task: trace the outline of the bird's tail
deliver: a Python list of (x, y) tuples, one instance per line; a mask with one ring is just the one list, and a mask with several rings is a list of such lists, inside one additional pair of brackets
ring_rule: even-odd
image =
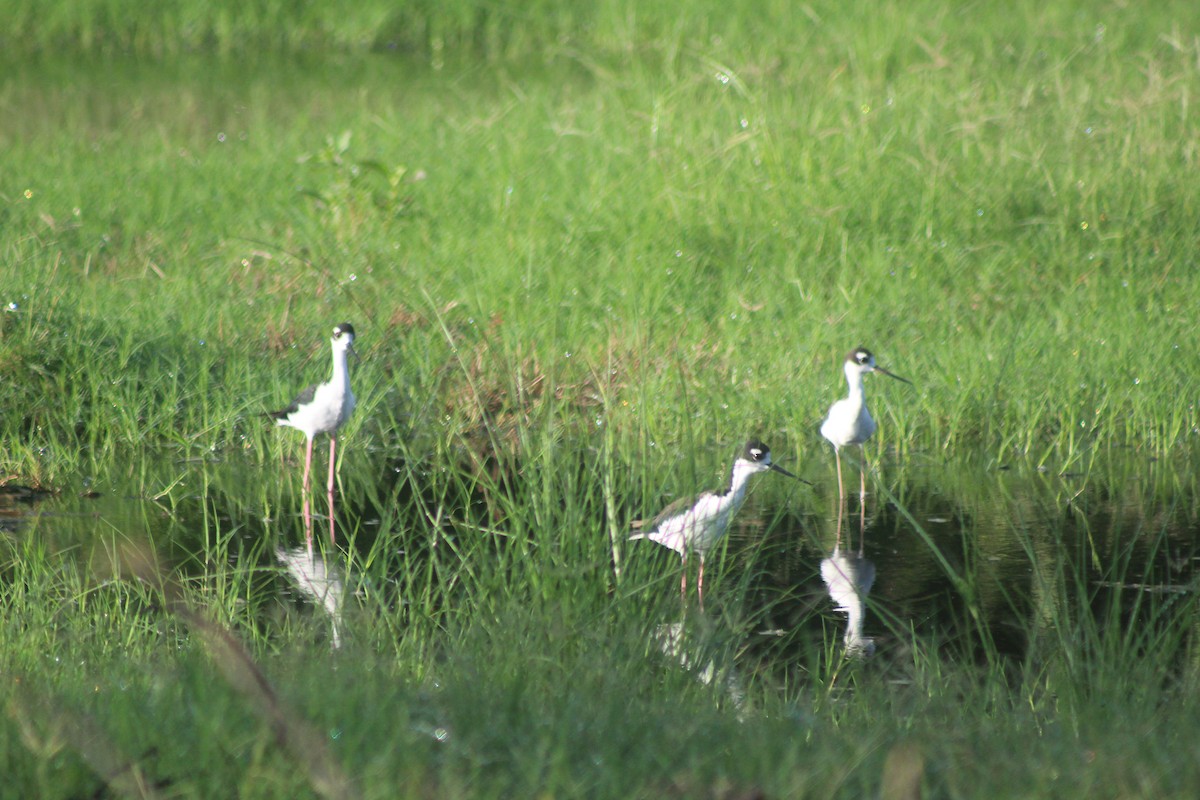
[(628, 536), (629, 540), (644, 539), (649, 538), (654, 531), (653, 521), (648, 519), (637, 519), (630, 523), (631, 529)]

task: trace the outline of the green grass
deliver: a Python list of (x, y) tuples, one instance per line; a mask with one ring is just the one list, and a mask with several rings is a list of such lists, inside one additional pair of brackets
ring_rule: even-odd
[[(113, 775), (132, 762), (169, 796), (290, 796), (352, 785), (368, 797), (663, 796), (861, 796), (902, 789), (905, 763), (935, 796), (1194, 796), (1198, 784), (1176, 766), (1196, 758), (1195, 432), (1196, 165), (1194, 8), (1056, 3), (997, 8), (895, 3), (852, 16), (834, 4), (692, 2), (657, 11), (626, 3), (305, 6), (301, 4), (7, 4), (0, 107), (0, 479), (53, 490), (43, 502), (5, 512), (0, 558), (5, 723), (0, 724), (0, 766), (15, 797), (135, 793)], [(358, 328), (357, 411), (342, 440), (340, 546), (328, 552), (351, 588), (337, 653), (319, 608), (291, 598), (274, 549), (299, 542), (298, 436), (260, 418), (328, 371), (328, 331), (345, 319)], [(842, 617), (830, 611), (817, 564), (832, 546), (831, 459), (815, 425), (843, 388), (839, 359), (860, 343), (916, 386), (870, 380), (879, 476), (866, 549), (880, 569), (867, 617), (879, 651), (864, 663), (841, 657)], [(722, 668), (711, 686), (658, 650), (656, 626), (678, 620), (678, 558), (658, 548), (624, 543), (628, 523), (683, 493), (721, 481), (736, 445), (753, 433), (816, 489), (762, 477), (726, 549), (711, 559), (709, 616), (688, 618), (688, 657)], [(276, 704), (241, 685), (219, 630), (233, 631), (275, 689)], [(327, 760), (296, 755), (314, 731)]]

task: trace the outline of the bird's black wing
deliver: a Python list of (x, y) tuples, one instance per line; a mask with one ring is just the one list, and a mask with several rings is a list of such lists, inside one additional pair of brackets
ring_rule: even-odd
[(640, 530), (647, 534), (657, 530), (661, 524), (674, 517), (682, 514), (689, 510), (691, 506), (697, 503), (703, 495), (709, 493), (703, 493), (699, 495), (686, 495), (677, 499), (664, 508), (651, 520), (639, 520), (632, 523), (635, 531)]
[(282, 410), (267, 412), (267, 415), (275, 419), (286, 419), (292, 414), (299, 410), (300, 406), (310, 403), (314, 398), (319, 384), (313, 384), (304, 389), (293, 401), (289, 406)]

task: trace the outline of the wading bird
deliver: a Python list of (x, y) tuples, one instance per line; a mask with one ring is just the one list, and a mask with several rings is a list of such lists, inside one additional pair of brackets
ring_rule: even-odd
[(703, 608), (703, 577), (706, 552), (727, 532), (732, 517), (744, 500), (749, 478), (754, 474), (771, 470), (795, 478), (793, 474), (773, 463), (769, 448), (759, 440), (750, 439), (734, 462), (729, 489), (719, 493), (705, 492), (697, 496), (681, 498), (668, 506), (651, 523), (651, 530), (634, 532), (629, 539), (649, 539), (680, 553), (684, 569), (681, 585), (681, 593), (686, 603), (686, 565), (689, 552), (695, 552), (700, 560), (697, 590), (700, 604)]
[(856, 444), (860, 446), (861, 463), (860, 478), (860, 504), (865, 504), (865, 476), (867, 468), (864, 443), (875, 433), (877, 426), (866, 405), (864, 393), (864, 376), (871, 372), (878, 372), (911, 385), (911, 382), (877, 365), (871, 352), (864, 347), (859, 347), (846, 355), (844, 362), (844, 371), (849, 387), (848, 396), (832, 404), (825, 420), (820, 428), (820, 434), (834, 446), (837, 467), (839, 502), (844, 502), (845, 496), (840, 463), (840, 452), (843, 447)]
[(335, 541), (334, 500), (337, 431), (350, 417), (355, 407), (355, 397), (351, 389), (348, 368), (348, 354), (358, 355), (353, 347), (356, 332), (350, 323), (342, 323), (334, 328), (331, 340), (333, 360), (333, 371), (329, 382), (309, 386), (285, 409), (268, 413), (278, 425), (296, 428), (306, 435), (306, 458), (303, 476), (303, 499), (302, 503), (308, 553), (312, 556), (312, 519), (309, 497), (314, 438), (320, 434), (330, 434), (328, 483), (329, 527), (331, 543)]

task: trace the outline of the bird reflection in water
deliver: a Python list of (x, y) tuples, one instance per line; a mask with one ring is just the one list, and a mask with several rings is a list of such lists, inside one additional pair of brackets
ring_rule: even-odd
[(276, 555), (301, 593), (309, 600), (322, 607), (329, 617), (331, 625), (331, 646), (335, 649), (340, 647), (340, 628), (342, 616), (342, 607), (345, 591), (342, 575), (336, 567), (331, 567), (321, 555), (309, 555), (307, 547), (299, 547), (287, 550), (277, 548)]
[(841, 516), (839, 512), (835, 546), (832, 553), (821, 561), (820, 567), (821, 575), (837, 611), (847, 613), (847, 625), (844, 640), (847, 655), (853, 657), (868, 657), (875, 652), (875, 641), (863, 635), (863, 626), (865, 615), (865, 601), (875, 581), (876, 571), (874, 563), (864, 556), (865, 526), (860, 527), (859, 546), (857, 550), (842, 550)]
[[(700, 682), (706, 685), (720, 684), (740, 716), (746, 711), (746, 692), (732, 664), (719, 666), (717, 649), (708, 635), (697, 636), (685, 628), (684, 622), (657, 624), (654, 634), (654, 638), (664, 656), (686, 671), (692, 672)], [(694, 622), (702, 623), (698, 617)]]

